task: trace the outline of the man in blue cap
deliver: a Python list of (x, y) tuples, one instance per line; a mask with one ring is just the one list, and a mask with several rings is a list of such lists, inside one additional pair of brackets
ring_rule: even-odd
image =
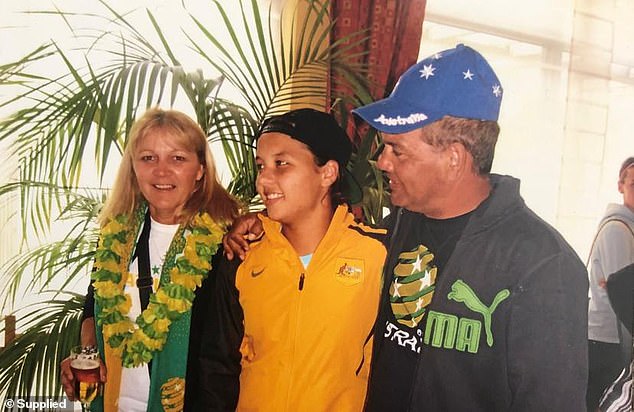
[(586, 316), (588, 284), (584, 265), (559, 233), (533, 213), (519, 196), (519, 179), (490, 173), (499, 127), (497, 122), (503, 90), (497, 77), (485, 59), (470, 47), (460, 45), (422, 60), (405, 72), (389, 97), (352, 111), (380, 132), (385, 146), (376, 164), (389, 178), (392, 204), (397, 207), (388, 219), (389, 245), (380, 310), (378, 314), (366, 411), (422, 410), (427, 411), (584, 411), (587, 374)]

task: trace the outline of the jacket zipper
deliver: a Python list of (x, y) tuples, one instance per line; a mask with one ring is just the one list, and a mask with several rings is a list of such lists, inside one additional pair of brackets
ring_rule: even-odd
[[(388, 269), (390, 257), (400, 225), (401, 218), (403, 214), (404, 209), (399, 207), (396, 211), (396, 221), (392, 230), (387, 250), (385, 265), (382, 271), (382, 275), (381, 296), (379, 302), (377, 316), (377, 321), (382, 309), (384, 295), (386, 291), (386, 287), (385, 283), (388, 279), (384, 275)], [(381, 340), (375, 340), (373, 343), (373, 348), (371, 354), (372, 358), (376, 351), (378, 351)], [(371, 361), (368, 382), (372, 375), (375, 364)], [(369, 397), (370, 391), (367, 390), (364, 404), (367, 404)], [(372, 335), (376, 330), (378, 325), (375, 322)], [(358, 370), (360, 371), (360, 366)]]
[[(294, 365), (295, 361), (296, 349), (297, 345), (297, 336), (300, 325), (299, 321), (301, 308), (301, 294), (297, 295), (296, 304), (295, 310), (297, 318), (295, 320), (295, 324), (292, 337), (293, 347), (291, 352), (290, 367), (288, 370), (289, 377), (288, 378), (288, 387), (286, 388), (286, 392), (285, 409), (289, 409), (288, 405), (290, 400), (290, 388), (294, 380), (296, 366)], [(303, 290), (305, 276), (305, 272), (301, 272), (299, 277), (298, 288), (300, 292)]]

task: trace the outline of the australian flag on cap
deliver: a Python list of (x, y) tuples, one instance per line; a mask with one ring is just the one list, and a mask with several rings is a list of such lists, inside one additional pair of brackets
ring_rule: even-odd
[(497, 76), (486, 60), (475, 50), (460, 43), (454, 48), (440, 52), (428, 57), (409, 68), (401, 77), (389, 97), (352, 110), (378, 131), (394, 134), (404, 133), (427, 125), (447, 115), (464, 118), (497, 121), (499, 113), (503, 90)]

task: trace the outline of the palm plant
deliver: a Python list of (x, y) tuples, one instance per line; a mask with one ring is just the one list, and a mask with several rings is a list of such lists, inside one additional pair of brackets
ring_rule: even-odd
[[(169, 40), (156, 17), (147, 10), (147, 18), (158, 42), (152, 42), (123, 14), (110, 7), (105, 0), (101, 0), (105, 15), (78, 15), (61, 11), (41, 12), (64, 18), (78, 38), (88, 43), (81, 48), (83, 63), (77, 64), (69, 52), (56, 41), (43, 45), (16, 62), (0, 66), (0, 85), (22, 85), (22, 92), (0, 104), (5, 109), (20, 105), (9, 117), (0, 121), (0, 140), (13, 140), (12, 152), (19, 158), (19, 181), (0, 187), (0, 197), (13, 197), (20, 200), (23, 232), (47, 233), (54, 221), (68, 222), (68, 231), (62, 240), (30, 248), (5, 265), (1, 293), (3, 308), (12, 306), (23, 284), (27, 293), (41, 294), (47, 317), (29, 311), (21, 321), (23, 335), (0, 354), (0, 384), (5, 396), (25, 396), (33, 391), (52, 396), (61, 394), (56, 366), (68, 354), (78, 335), (82, 297), (74, 295), (68, 300), (62, 299), (69, 284), (88, 273), (96, 235), (95, 217), (105, 194), (105, 189), (82, 187), (81, 168), (87, 160), (103, 180), (109, 163), (116, 162), (126, 143), (127, 133), (137, 113), (155, 105), (187, 107), (208, 134), (210, 142), (219, 142), (231, 173), (230, 191), (250, 206), (257, 207), (258, 201), (254, 191), (255, 169), (253, 140), (261, 122), (266, 117), (299, 105), (326, 108), (327, 74), (334, 67), (354, 81), (355, 96), (368, 97), (367, 92), (358, 80), (362, 68), (350, 63), (355, 56), (349, 51), (364, 37), (360, 34), (331, 44), (327, 38), (333, 23), (328, 17), (328, 1), (300, 0), (296, 9), (285, 8), (282, 15), (291, 18), (290, 30), (275, 30), (271, 22), (271, 8), (264, 17), (257, 0), (240, 0), (240, 19), (232, 20), (220, 1), (213, 0), (212, 5), (220, 16), (220, 27), (231, 41), (222, 41), (207, 26), (200, 15), (189, 14), (190, 26), (181, 28), (187, 42), (203, 64), (213, 67), (221, 76), (207, 79), (200, 69), (186, 70), (172, 46), (181, 40)], [(354, 171), (359, 180), (371, 186), (364, 209), (372, 222), (377, 220), (383, 204), (382, 178), (374, 173), (368, 160), (376, 139), (370, 135), (357, 150)], [(77, 16), (107, 21), (114, 29), (78, 34), (71, 22)], [(40, 64), (60, 60), (66, 71), (61, 76), (51, 77), (30, 69), (34, 63)], [(222, 97), (221, 89), (226, 83), (239, 91), (241, 104)], [(106, 64), (95, 64), (91, 54), (99, 52), (109, 57)], [(62, 286), (50, 295), (43, 293), (59, 280)]]

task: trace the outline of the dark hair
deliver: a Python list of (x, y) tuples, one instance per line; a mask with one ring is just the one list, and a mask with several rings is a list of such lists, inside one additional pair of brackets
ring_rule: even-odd
[(619, 171), (619, 182), (624, 182), (627, 171), (627, 169), (634, 166), (634, 157), (630, 156), (632, 157), (629, 157), (623, 162)]
[(423, 136), (426, 143), (438, 148), (443, 149), (447, 147), (452, 143), (461, 143), (472, 156), (474, 161), (475, 172), (481, 175), (488, 174), (491, 170), (494, 154), (495, 147), (500, 129), (498, 123), (495, 121), (461, 118), (450, 116), (444, 116), (443, 118), (424, 127), (426, 132)]
[(326, 164), (329, 159), (338, 162), (339, 172), (336, 181), (331, 185), (329, 190), (333, 207), (347, 202), (348, 198), (343, 193), (351, 193), (350, 197), (354, 197), (354, 187), (348, 187), (348, 180), (345, 175), (346, 167), (352, 152), (352, 143), (346, 132), (338, 123), (332, 114), (309, 108), (302, 108), (287, 112), (281, 115), (273, 116), (264, 120), (257, 135), (257, 140), (263, 134), (273, 132), (282, 133), (304, 144), (313, 155), (315, 164), (320, 167)]
[[(342, 204), (349, 204), (346, 194), (345, 196), (345, 180), (343, 176), (344, 171), (342, 170), (342, 166), (338, 163), (339, 167), (337, 179), (332, 184), (329, 189), (330, 196), (333, 209)], [(318, 156), (307, 146), (313, 155), (314, 160), (316, 165), (320, 167), (325, 165), (329, 159), (323, 159)]]

